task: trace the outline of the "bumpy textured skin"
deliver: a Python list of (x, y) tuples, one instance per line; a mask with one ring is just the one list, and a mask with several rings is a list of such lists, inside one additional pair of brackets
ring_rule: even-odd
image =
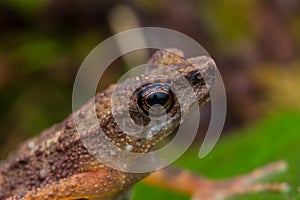
[[(64, 120), (64, 121), (45, 130), (38, 136), (25, 142), (0, 165), (0, 200), (8, 199), (12, 200), (27, 199), (45, 200), (50, 199), (114, 199), (128, 190), (132, 185), (148, 175), (147, 173), (127, 173), (113, 169), (103, 164), (90, 154), (83, 144), (80, 137), (77, 133), (72, 114)], [(202, 71), (211, 70), (216, 66), (210, 58), (210, 66), (194, 66), (180, 56), (181, 51), (175, 50), (179, 55), (174, 54), (169, 51), (161, 50), (154, 54), (148, 63), (157, 64), (162, 64), (167, 68), (173, 68), (176, 64), (176, 69), (191, 82), (200, 103), (206, 102), (209, 98), (208, 90), (209, 86), (198, 76), (199, 81), (194, 83), (195, 79), (193, 76), (199, 69), (195, 69), (200, 67)], [(85, 119), (95, 103), (97, 117), (100, 125), (107, 137), (113, 141), (118, 140), (123, 137), (122, 132), (115, 124), (111, 111), (111, 95), (115, 86), (112, 85), (105, 90), (97, 94), (95, 98), (82, 107), (74, 114), (80, 118)], [(156, 142), (162, 139), (173, 131), (180, 124), (180, 119), (176, 119), (165, 129), (159, 130), (159, 134), (150, 141), (145, 140), (141, 141), (144, 145), (135, 146), (135, 141), (131, 141), (134, 147), (132, 151), (139, 152), (146, 152), (150, 150)], [(94, 134), (98, 130), (92, 129), (83, 133), (88, 136)], [(142, 150), (140, 146), (148, 148)], [(121, 137), (116, 137), (116, 132)], [(121, 140), (121, 148), (124, 140)], [(123, 83), (125, 88), (127, 83)]]

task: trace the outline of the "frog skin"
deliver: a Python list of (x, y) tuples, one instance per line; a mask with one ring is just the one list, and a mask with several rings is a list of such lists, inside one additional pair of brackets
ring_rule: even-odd
[[(154, 145), (172, 133), (178, 127), (185, 116), (181, 116), (180, 105), (176, 99), (163, 106), (169, 108), (167, 122), (158, 126), (157, 132), (152, 138), (134, 138), (123, 133), (116, 123), (111, 110), (111, 97), (116, 85), (112, 85), (99, 93), (77, 111), (70, 115), (63, 121), (45, 130), (38, 136), (22, 143), (17, 150), (9, 155), (8, 159), (2, 162), (0, 166), (0, 199), (19, 200), (46, 200), (55, 199), (60, 200), (89, 199), (120, 199), (135, 183), (148, 176), (151, 173), (132, 173), (117, 170), (106, 165), (91, 155), (83, 143), (81, 137), (94, 135), (98, 130), (94, 128), (85, 131), (83, 136), (77, 133), (74, 116), (87, 122), (95, 104), (95, 110), (100, 127), (107, 138), (123, 150), (129, 145), (132, 152), (141, 153), (148, 153)], [(155, 172), (143, 181), (147, 183), (174, 190), (191, 195), (195, 199), (224, 199), (235, 194), (267, 190), (274, 190), (283, 191), (287, 186), (283, 184), (252, 184), (259, 178), (285, 168), (285, 163), (279, 162), (256, 170), (250, 174), (225, 181), (213, 181), (194, 175), (187, 171), (181, 171), (168, 168)], [(160, 90), (169, 80), (157, 80), (146, 75), (153, 73), (166, 73), (173, 70), (175, 79), (179, 76), (184, 77), (191, 85), (200, 106), (209, 100), (209, 90), (212, 85), (214, 78), (215, 63), (211, 58), (203, 56), (187, 59), (183, 59), (183, 53), (178, 50), (158, 50), (149, 60), (148, 64), (159, 64), (160, 66), (139, 77), (141, 84), (140, 91), (151, 89), (154, 93)], [(147, 109), (147, 97), (140, 97), (141, 92), (134, 95), (131, 100), (131, 116), (133, 121), (140, 125), (147, 125), (149, 118), (145, 113)], [(127, 87), (131, 87), (130, 82), (138, 77), (132, 79), (128, 79), (121, 83), (121, 87), (126, 92)], [(193, 106), (183, 108), (188, 113), (193, 110)], [(142, 105), (135, 102), (140, 98), (142, 98)], [(119, 101), (129, 101), (121, 96)], [(205, 81), (202, 76), (206, 76)], [(153, 83), (157, 86), (152, 87)], [(175, 95), (170, 93), (166, 95)]]

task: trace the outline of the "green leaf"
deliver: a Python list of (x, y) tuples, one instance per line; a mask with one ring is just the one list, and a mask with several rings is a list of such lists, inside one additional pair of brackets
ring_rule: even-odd
[[(232, 198), (236, 200), (257, 199), (279, 200), (290, 199), (296, 200), (300, 198), (297, 188), (300, 184), (299, 176), (300, 168), (299, 150), (300, 142), (300, 125), (299, 121), (300, 117), (300, 113), (294, 112), (282, 112), (274, 115), (263, 121), (230, 134), (222, 138), (210, 154), (205, 158), (200, 160), (197, 156), (199, 147), (193, 147), (180, 158), (175, 164), (180, 166), (186, 168), (210, 178), (227, 178), (244, 173), (246, 173), (254, 168), (258, 167), (273, 161), (284, 160), (288, 162), (289, 168), (287, 172), (269, 178), (262, 181), (275, 182), (286, 182), (291, 185), (291, 190), (287, 193), (265, 192), (254, 194), (243, 195)], [(189, 199), (189, 197), (184, 196), (140, 183), (134, 187), (132, 198), (134, 200), (141, 199), (145, 200), (156, 199)]]

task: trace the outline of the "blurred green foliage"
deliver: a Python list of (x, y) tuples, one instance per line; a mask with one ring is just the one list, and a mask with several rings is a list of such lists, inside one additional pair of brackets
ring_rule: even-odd
[(221, 1), (215, 0), (210, 1), (205, 1), (204, 6), (202, 2), (197, 3), (199, 7), (204, 7), (202, 16), (210, 20), (210, 25), (214, 31), (213, 32), (213, 37), (216, 44), (222, 51), (227, 52), (229, 50), (234, 51), (239, 50), (240, 47), (248, 45), (254, 41), (255, 37), (255, 31), (251, 25), (257, 12), (256, 11), (258, 6), (257, 1), (251, 0), (246, 0), (242, 1), (236, 0)]
[(4, 0), (5, 3), (9, 5), (18, 10), (19, 13), (23, 15), (23, 17), (30, 17), (42, 9), (43, 7), (47, 2), (48, 1), (32, 0), (28, 1), (18, 0)]

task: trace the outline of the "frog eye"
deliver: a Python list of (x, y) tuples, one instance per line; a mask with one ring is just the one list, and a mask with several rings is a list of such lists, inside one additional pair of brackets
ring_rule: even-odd
[(150, 110), (151, 110), (151, 114), (156, 115), (162, 115), (169, 112), (173, 107), (174, 105), (174, 94), (167, 85), (159, 84), (155, 83), (157, 84), (149, 85), (140, 91), (138, 95), (137, 104), (140, 109), (146, 114), (148, 115)]
[(150, 94), (149, 94), (146, 100), (147, 104), (150, 106), (155, 106), (153, 105), (158, 104), (164, 107), (168, 105), (170, 98), (171, 98), (169, 93), (163, 92), (154, 92)]

